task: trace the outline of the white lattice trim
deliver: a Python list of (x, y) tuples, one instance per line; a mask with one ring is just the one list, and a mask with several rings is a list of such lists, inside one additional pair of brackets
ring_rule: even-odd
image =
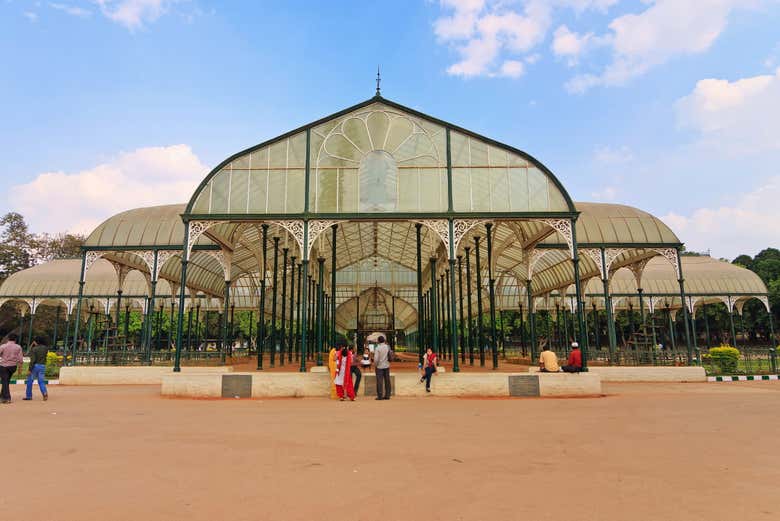
[(85, 254), (85, 258), (84, 267), (81, 276), (81, 280), (85, 280), (86, 274), (89, 269), (96, 261), (104, 256), (108, 252), (100, 251), (87, 251)]
[(30, 309), (30, 313), (34, 315), (35, 315), (36, 312), (39, 305), (40, 305), (40, 301), (38, 301), (34, 298), (30, 300), (26, 300), (27, 303)]
[(206, 232), (210, 228), (216, 225), (228, 223), (230, 221), (218, 220), (205, 220), (201, 221), (189, 221), (188, 223), (186, 260), (189, 260), (190, 255), (192, 248), (202, 234)]
[(307, 258), (310, 257), (312, 247), (319, 236), (333, 225), (338, 223), (337, 221), (317, 220), (308, 221), (308, 237), (306, 253)]
[(449, 260), (450, 250), (450, 245), (449, 222), (445, 219), (431, 219), (429, 220), (424, 220), (414, 221), (424, 225), (437, 234), (444, 245), (445, 249), (445, 255)]
[(656, 309), (656, 305), (661, 301), (665, 301), (666, 297), (662, 296), (657, 296), (653, 297), (649, 297), (648, 300), (648, 308), (651, 313), (654, 313)]
[(677, 278), (680, 279), (680, 268), (678, 262), (677, 250), (673, 248), (661, 248), (657, 249), (653, 249), (653, 251), (657, 252), (667, 260), (674, 267)]
[(733, 298), (729, 296), (717, 296), (719, 297), (714, 297), (720, 299), (726, 306), (729, 313), (733, 313), (734, 306), (735, 302), (736, 301), (731, 299)]
[(460, 244), (463, 239), (474, 227), (488, 223), (490, 221), (483, 219), (453, 219), (453, 232), (454, 236), (453, 249), (457, 253)]
[(527, 252), (527, 280), (532, 280), (535, 268), (538, 263), (545, 255), (554, 250), (544, 249), (538, 249), (534, 248)]
[(538, 221), (548, 225), (561, 235), (566, 241), (569, 247), (570, 256), (573, 258), (573, 245), (572, 222), (567, 219), (539, 219)]
[[(298, 245), (299, 251), (304, 252), (304, 220), (281, 220), (279, 221), (273, 221), (272, 223), (285, 229), (291, 235)], [(260, 257), (259, 263), (262, 263), (262, 252), (260, 252), (259, 259)]]
[(762, 296), (757, 296), (756, 298), (761, 301), (764, 305), (768, 313), (771, 313), (771, 309), (770, 304), (768, 298), (769, 297), (764, 295)]
[(637, 288), (642, 288), (642, 278), (644, 270), (647, 264), (651, 258), (647, 258), (631, 264), (629, 267), (635, 278)]
[(231, 281), (231, 275), (232, 252), (225, 250), (207, 250), (203, 252), (215, 259), (219, 263), (223, 270), (224, 278), (225, 281)]
[(614, 298), (611, 298), (611, 305), (613, 317), (617, 312), (617, 308), (620, 302), (621, 302), (626, 298), (624, 297), (618, 297)]
[(700, 298), (701, 297), (690, 296), (686, 296), (686, 307), (688, 308), (688, 312), (692, 315), (691, 316), (695, 318), (695, 308), (696, 304)]
[(603, 264), (601, 254), (601, 250), (597, 248), (582, 248), (578, 250), (578, 251), (593, 261), (596, 265), (599, 271), (602, 281), (605, 277), (605, 268)]

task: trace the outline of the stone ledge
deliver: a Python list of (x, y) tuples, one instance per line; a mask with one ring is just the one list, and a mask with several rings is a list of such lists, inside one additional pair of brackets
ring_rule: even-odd
[[(242, 397), (262, 398), (267, 397), (328, 397), (330, 390), (330, 378), (328, 374), (316, 373), (242, 373), (221, 374), (172, 373), (162, 376), (162, 395), (199, 398)], [(526, 373), (450, 373), (435, 375), (432, 379), (431, 394), (436, 396), (463, 397), (556, 396), (597, 396), (601, 394), (601, 380), (599, 375), (586, 373), (572, 374), (550, 374), (530, 375)], [(400, 397), (426, 396), (425, 387), (416, 373), (390, 373), (394, 380), (393, 395)], [(531, 384), (525, 387), (523, 391), (512, 390), (510, 383), (513, 379)], [(358, 395), (364, 398), (369, 397), (365, 394), (364, 378)]]
[[(704, 368), (699, 366), (588, 366), (588, 374), (599, 374), (602, 382), (666, 382), (670, 383), (691, 382), (707, 382)], [(529, 373), (539, 373), (539, 367), (529, 367)], [(557, 373), (546, 373), (555, 375)]]
[[(108, 366), (67, 366), (60, 369), (59, 381), (61, 385), (137, 385), (160, 384), (164, 375), (173, 374), (172, 367), (156, 366), (126, 366), (122, 367)], [(220, 374), (232, 372), (232, 367), (182, 367), (182, 374)]]

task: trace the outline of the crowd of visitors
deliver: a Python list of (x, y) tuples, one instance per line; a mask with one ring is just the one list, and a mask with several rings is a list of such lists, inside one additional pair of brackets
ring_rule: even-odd
[[(13, 333), (8, 335), (0, 347), (0, 380), (1, 384), (0, 403), (5, 404), (10, 404), (12, 400), (10, 389), (11, 378), (17, 371), (21, 373), (24, 362), (23, 351), (17, 342), (18, 336)], [(49, 350), (48, 341), (44, 336), (38, 336), (31, 343), (28, 355), (29, 359), (28, 366), (28, 372), (26, 380), (26, 390), (24, 400), (33, 400), (33, 383), (36, 379), (44, 401), (48, 400), (48, 394), (45, 377), (46, 361)]]

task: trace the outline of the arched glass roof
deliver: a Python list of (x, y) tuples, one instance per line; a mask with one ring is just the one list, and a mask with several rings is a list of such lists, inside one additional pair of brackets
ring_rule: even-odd
[[(187, 213), (201, 216), (220, 215), (236, 216), (302, 214), (374, 214), (463, 212), (569, 213), (575, 211), (568, 194), (552, 173), (528, 154), (381, 98), (377, 97), (233, 156), (212, 171), (196, 191), (187, 207)], [(452, 188), (448, 187), (448, 166), (452, 173)]]

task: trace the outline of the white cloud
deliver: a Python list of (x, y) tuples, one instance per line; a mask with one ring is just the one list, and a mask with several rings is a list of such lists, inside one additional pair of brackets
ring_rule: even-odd
[(634, 159), (633, 153), (629, 147), (625, 146), (619, 147), (601, 146), (596, 148), (594, 155), (594, 160), (598, 163), (605, 165), (618, 165), (630, 162)]
[[(700, 133), (702, 145), (714, 147), (719, 150), (738, 154), (753, 153), (765, 150), (780, 150), (780, 67), (771, 75), (762, 75), (740, 79), (732, 82), (722, 79), (705, 79), (698, 81), (692, 93), (676, 102), (677, 117), (681, 125), (692, 128)], [(775, 164), (779, 158), (774, 157)]]
[(769, 246), (777, 247), (780, 243), (780, 227), (776, 226), (780, 219), (780, 207), (777, 203), (780, 198), (780, 176), (776, 176), (760, 187), (748, 193), (737, 196), (731, 204), (710, 208), (699, 208), (687, 215), (681, 215), (673, 212), (661, 217), (683, 241), (688, 249), (695, 251), (711, 250), (713, 256), (733, 258), (741, 254), (755, 255), (760, 250)]
[(766, 0), (655, 0), (640, 14), (626, 14), (614, 19), (609, 26), (610, 32), (598, 38), (611, 48), (611, 61), (600, 74), (581, 74), (568, 82), (566, 87), (570, 92), (581, 93), (596, 85), (615, 86), (623, 85), (630, 80), (642, 75), (652, 68), (680, 56), (701, 53), (709, 49), (726, 28), (729, 17), (735, 9), (756, 7)]
[(88, 169), (73, 173), (58, 171), (42, 173), (29, 182), (11, 187), (9, 191), (9, 205), (26, 217), (35, 232), (55, 232), (66, 231), (87, 233), (106, 218), (120, 211), (145, 206), (186, 202), (208, 170), (187, 144), (163, 147), (151, 147), (120, 154), (109, 161)]
[(576, 64), (581, 54), (585, 52), (593, 40), (593, 33), (589, 33), (581, 35), (571, 31), (565, 24), (558, 27), (554, 33), (552, 47), (553, 52), (556, 56), (567, 58), (569, 65), (572, 66)]
[[(518, 77), (519, 64), (524, 58), (528, 64), (538, 61), (538, 55), (531, 52), (547, 38), (555, 9), (566, 8), (580, 12), (588, 9), (605, 10), (620, 0), (524, 0), (520, 2), (508, 2), (504, 0), (441, 0), (442, 7), (450, 13), (439, 18), (434, 22), (434, 31), (440, 42), (452, 45), (459, 57), (457, 62), (448, 67), (447, 72), (452, 75), (467, 77), (482, 76), (503, 76)], [(514, 74), (507, 74), (503, 67), (508, 63)]]
[(181, 0), (93, 0), (98, 6), (102, 14), (109, 19), (124, 26), (131, 31), (139, 29), (148, 23), (154, 22), (167, 12), (172, 5), (179, 2)]
[(606, 186), (601, 189), (602, 190), (591, 192), (591, 196), (595, 202), (612, 202), (616, 201), (618, 193), (618, 189), (613, 186)]
[(500, 70), (500, 74), (507, 77), (516, 78), (520, 77), (524, 72), (524, 66), (523, 62), (515, 60), (506, 60), (502, 65)]
[(66, 4), (56, 3), (50, 2), (48, 5), (52, 8), (66, 13), (73, 16), (84, 18), (91, 16), (92, 12), (86, 9), (76, 6)]
[(37, 22), (38, 18), (38, 16), (35, 12), (29, 11), (24, 11), (22, 14), (31, 22)]

